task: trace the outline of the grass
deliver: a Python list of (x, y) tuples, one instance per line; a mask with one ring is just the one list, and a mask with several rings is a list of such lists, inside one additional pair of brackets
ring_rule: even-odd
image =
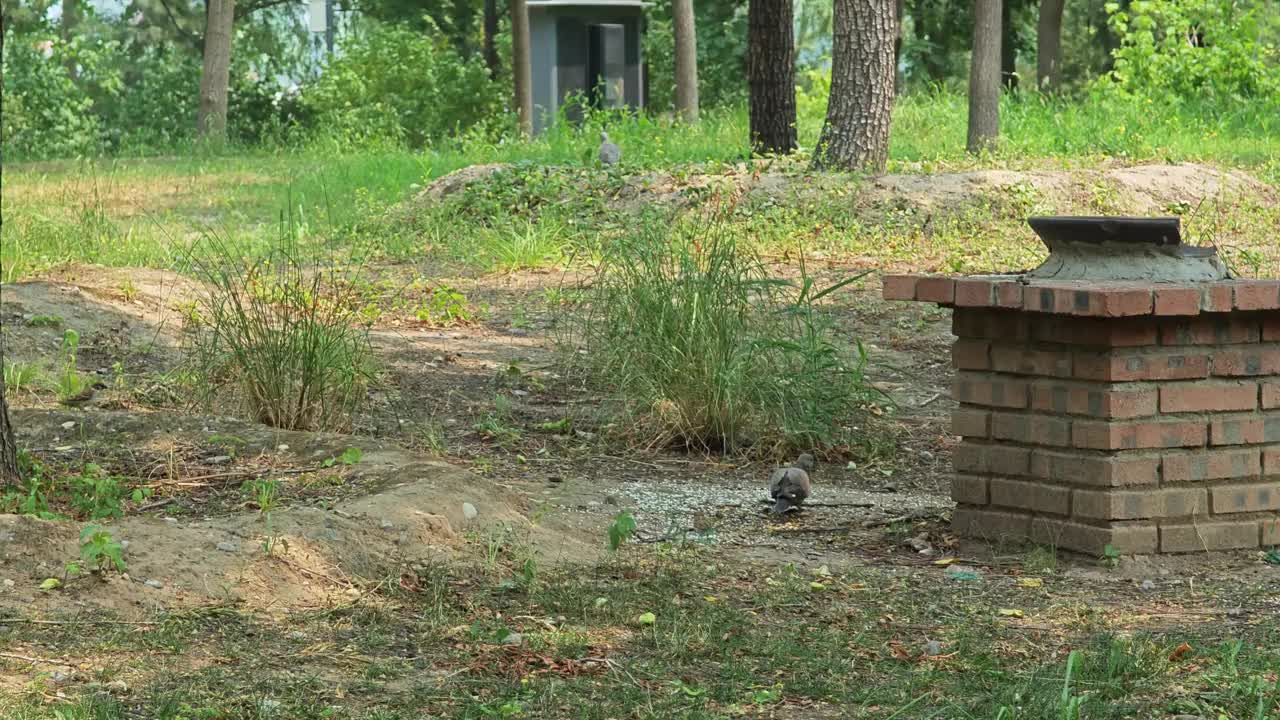
[[(14, 720), (45, 718), (56, 708), (62, 718), (361, 718), (384, 720), (420, 717), (726, 718), (753, 717), (937, 718), (1046, 720), (1163, 717), (1181, 713), (1234, 720), (1271, 720), (1280, 716), (1280, 635), (1273, 623), (1186, 622), (1152, 629), (1124, 611), (1125, 601), (1090, 605), (1068, 578), (1047, 578), (1053, 592), (1022, 590), (993, 578), (982, 588), (945, 581), (939, 572), (868, 570), (822, 578), (822, 590), (813, 589), (810, 576), (788, 569), (728, 565), (694, 548), (629, 549), (596, 565), (547, 568), (528, 561), (516, 539), (503, 535), (480, 539), (493, 557), (472, 571), (427, 565), (395, 572), (387, 583), (368, 577), (363, 598), (323, 610), (267, 615), (218, 606), (152, 616), (153, 626), (5, 626), (6, 645), (20, 655), (37, 643), (40, 656), (84, 658), (84, 681), (126, 681), (128, 693), (95, 692), (73, 682), (68, 701), (49, 706), (40, 682), (0, 701), (0, 713)], [(1193, 618), (1198, 594), (1161, 597), (1165, 613)], [(941, 643), (941, 654), (924, 656), (925, 638)], [(1020, 607), (1026, 619), (1000, 616), (1002, 607)], [(501, 644), (511, 631), (524, 637), (517, 647)], [(636, 622), (643, 613), (654, 613), (653, 625)]]

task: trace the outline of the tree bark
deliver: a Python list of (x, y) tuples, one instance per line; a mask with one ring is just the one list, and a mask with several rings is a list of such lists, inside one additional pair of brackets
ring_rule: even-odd
[(1016, 66), (1017, 50), (1017, 33), (1012, 21), (1012, 7), (1014, 0), (1002, 0), (1001, 5), (1001, 79), (1004, 87), (1010, 90), (1016, 90), (1018, 86), (1018, 79)]
[(483, 54), (491, 79), (496, 79), (500, 69), (500, 63), (495, 40), (499, 30), (499, 18), (497, 4), (497, 0), (484, 0), (483, 37)]
[(994, 145), (999, 132), (999, 102), (1001, 83), (1001, 0), (975, 0), (975, 11), (969, 91), (969, 115), (967, 148), (970, 153), (978, 153)]
[(1060, 88), (1062, 79), (1061, 62), (1061, 49), (1062, 19), (1066, 0), (1041, 0), (1037, 26), (1037, 80), (1040, 88), (1045, 91), (1055, 91)]
[(754, 153), (790, 154), (797, 146), (793, 12), (792, 0), (749, 0), (748, 16), (749, 134)]
[(200, 83), (197, 129), (199, 137), (217, 141), (225, 140), (226, 134), (231, 52), (234, 26), (235, 0), (207, 0), (206, 29), (204, 41), (203, 65)]
[(675, 109), (685, 123), (697, 123), (699, 112), (699, 103), (695, 19), (692, 0), (672, 0), (672, 14), (675, 49)]
[(512, 32), (514, 99), (515, 109), (518, 116), (520, 132), (527, 136), (532, 134), (533, 124), (533, 113), (531, 59), (531, 44), (528, 11), (525, 0), (510, 0), (509, 6), (512, 24)]
[[(15, 439), (9, 417), (3, 378), (0, 378), (0, 487), (6, 487), (20, 480)], [(2, 9), (0, 9), (0, 53), (2, 55), (6, 20)], [(4, 356), (3, 343), (4, 334), (0, 331), (0, 370), (3, 369)], [(0, 95), (2, 95), (4, 82), (2, 69), (0, 72)], [(0, 263), (0, 277), (3, 277), (3, 267)], [(3, 215), (0, 213), (0, 227), (3, 223)]]
[(897, 35), (895, 0), (835, 0), (833, 26), (832, 79), (827, 115), (814, 156), (814, 168), (863, 169), (882, 172), (887, 164), (891, 117), (894, 95), (894, 46)]
[[(60, 23), (61, 35), (64, 43), (70, 43), (74, 36), (81, 19), (80, 0), (61, 0), (61, 16)], [(74, 80), (78, 75), (78, 68), (72, 53), (68, 53), (65, 62), (68, 73)]]

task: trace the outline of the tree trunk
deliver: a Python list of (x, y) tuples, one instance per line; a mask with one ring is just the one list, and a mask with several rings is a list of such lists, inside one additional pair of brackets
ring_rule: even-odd
[(905, 12), (905, 0), (895, 0), (895, 23), (896, 27), (893, 58), (895, 83), (895, 95), (902, 95), (905, 91), (905, 76), (900, 72), (901, 64), (901, 55), (903, 43), (903, 20)]
[(1001, 83), (1001, 0), (975, 0), (975, 11), (969, 91), (969, 115), (967, 148), (970, 153), (978, 153), (994, 144), (998, 136), (999, 124), (999, 102)]
[(234, 20), (235, 0), (206, 0), (207, 17), (200, 89), (197, 128), (200, 137), (216, 141), (225, 140), (226, 134), (230, 68)]
[(672, 0), (672, 14), (675, 49), (675, 109), (685, 123), (696, 123), (699, 115), (698, 81), (695, 24), (695, 18), (692, 0)]
[[(64, 43), (71, 43), (81, 19), (80, 0), (61, 0), (61, 16), (60, 23), (61, 35)], [(68, 74), (73, 78), (78, 77), (78, 67), (72, 53), (68, 53), (65, 61)]]
[(814, 158), (815, 168), (866, 169), (882, 173), (887, 162), (894, 89), (895, 0), (835, 0), (833, 26), (832, 77), (828, 110)]
[(1012, 21), (1012, 7), (1014, 0), (1004, 0), (1001, 4), (1001, 77), (1004, 87), (1010, 90), (1016, 90), (1018, 86), (1018, 81), (1016, 65), (1017, 51), (1017, 33)]
[(754, 153), (790, 154), (797, 146), (793, 13), (792, 0), (750, 0), (748, 14), (749, 133)]
[(526, 136), (532, 135), (533, 125), (533, 114), (531, 58), (531, 44), (528, 11), (525, 0), (510, 0), (509, 8), (511, 16), (514, 88), (514, 104), (518, 116), (520, 132)]
[(483, 37), (483, 54), (491, 79), (496, 79), (500, 69), (500, 63), (495, 40), (499, 30), (499, 18), (497, 4), (497, 0), (484, 0)]
[[(6, 487), (20, 480), (15, 440), (8, 413), (7, 401), (5, 397), (5, 384), (0, 377), (0, 487)], [(6, 19), (0, 8), (0, 54), (2, 54)], [(3, 369), (3, 343), (4, 333), (0, 331), (0, 369)], [(3, 95), (3, 71), (0, 69), (0, 95)], [(3, 268), (0, 264), (0, 277), (3, 277)], [(0, 227), (3, 223), (3, 217), (0, 213)]]
[(1040, 88), (1045, 91), (1055, 91), (1060, 88), (1062, 78), (1061, 63), (1061, 49), (1062, 19), (1066, 0), (1041, 0), (1037, 26), (1037, 80)]

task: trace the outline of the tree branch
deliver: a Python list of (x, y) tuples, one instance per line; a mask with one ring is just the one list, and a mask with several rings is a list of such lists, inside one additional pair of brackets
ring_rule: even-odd
[(181, 26), (169, 5), (167, 0), (159, 0), (170, 23), (178, 34), (190, 43), (198, 51), (202, 51), (203, 47), (203, 38), (189, 31)]
[(254, 2), (250, 2), (237, 6), (234, 17), (239, 20), (257, 11), (286, 4), (297, 2), (299, 0), (255, 0)]

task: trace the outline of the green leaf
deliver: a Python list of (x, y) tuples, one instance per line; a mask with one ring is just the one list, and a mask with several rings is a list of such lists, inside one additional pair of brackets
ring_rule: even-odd
[(345, 465), (353, 465), (358, 463), (361, 461), (363, 454), (361, 449), (357, 447), (351, 447), (344, 451), (339, 458), (340, 462)]
[(56, 578), (47, 578), (38, 586), (41, 591), (51, 591), (60, 588), (62, 584), (61, 581)]

